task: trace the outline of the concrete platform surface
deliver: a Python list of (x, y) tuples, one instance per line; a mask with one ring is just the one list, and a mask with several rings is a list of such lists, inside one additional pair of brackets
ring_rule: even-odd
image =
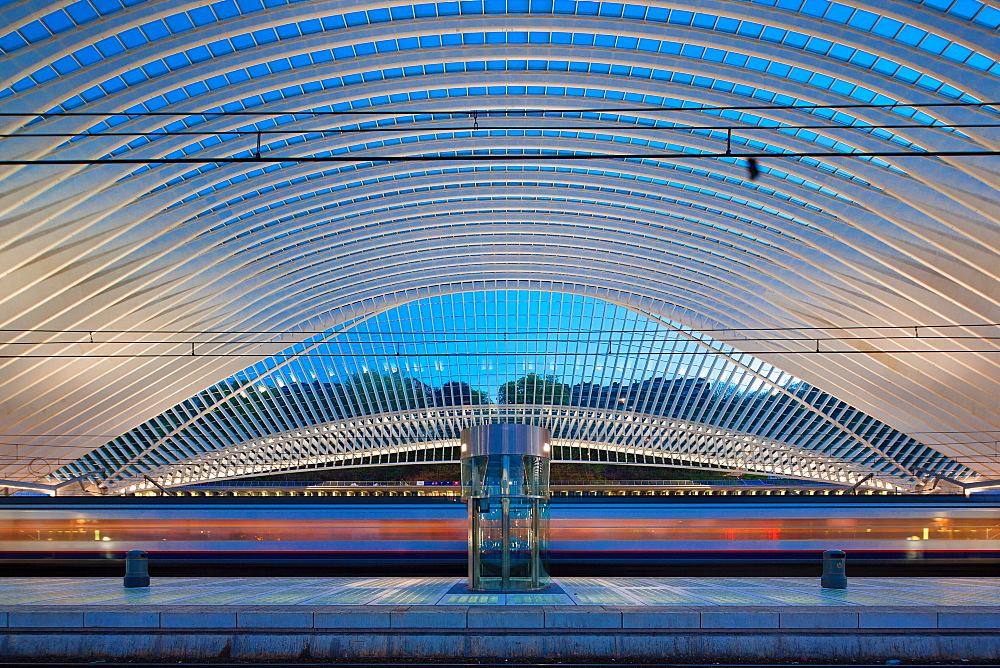
[(911, 609), (913, 613), (939, 608), (1000, 606), (1000, 578), (851, 578), (847, 590), (822, 589), (817, 578), (559, 578), (557, 591), (507, 594), (454, 592), (456, 585), (464, 581), (453, 578), (192, 578), (153, 578), (150, 588), (125, 589), (120, 578), (0, 578), (0, 611), (27, 610), (32, 606), (84, 606), (90, 611), (112, 610), (119, 606), (149, 606), (166, 612), (175, 606), (196, 606), (218, 613), (235, 607), (282, 606), (542, 606), (687, 607), (714, 613), (750, 607), (772, 607), (779, 609), (838, 607), (843, 608), (894, 607)]
[(150, 588), (124, 589), (119, 578), (72, 579), (0, 578), (0, 656), (37, 660), (211, 660), (234, 659), (253, 661), (316, 659), (372, 661), (378, 663), (477, 657), (491, 660), (608, 661), (625, 657), (647, 661), (739, 662), (785, 660), (884, 661), (890, 659), (1000, 661), (1000, 578), (924, 579), (852, 578), (848, 590), (823, 590), (816, 578), (562, 578), (554, 591), (519, 594), (467, 593), (454, 578), (319, 578), (154, 578)]

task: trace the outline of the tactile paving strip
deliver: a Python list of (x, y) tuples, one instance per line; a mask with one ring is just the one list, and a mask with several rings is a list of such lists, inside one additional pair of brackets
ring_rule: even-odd
[(504, 604), (503, 595), (495, 594), (448, 594), (438, 603), (445, 605), (500, 605)]
[(531, 594), (506, 594), (506, 601), (507, 605), (575, 605), (570, 596), (562, 594), (529, 593)]

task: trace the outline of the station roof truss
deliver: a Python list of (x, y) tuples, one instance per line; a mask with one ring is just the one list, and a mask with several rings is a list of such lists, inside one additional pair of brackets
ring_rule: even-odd
[(925, 483), (929, 473), (956, 479), (974, 475), (969, 468), (769, 364), (690, 329), (603, 300), (573, 294), (518, 290), (493, 290), (424, 297), (313, 336), (187, 400), (57, 472), (64, 479), (100, 470), (99, 485), (115, 493), (241, 477), (328, 468), (458, 460), (460, 430), (482, 423), (517, 422), (545, 426), (551, 434), (554, 461), (710, 468), (910, 491)]
[[(564, 405), (442, 407), (373, 411), (372, 453), (410, 447), (399, 434), (439, 430), (442, 458), (455, 431), (478, 413), (550, 423), (569, 460), (574, 448), (672, 461), (703, 446), (704, 465), (737, 468), (746, 442), (795, 475), (868, 475), (910, 488), (934, 472), (960, 477), (1000, 477), (1000, 249), (999, 8), (976, 0), (900, 0), (846, 4), (824, 0), (708, 0), (630, 4), (567, 0), (487, 0), (412, 4), (331, 0), (169, 0), (19, 1), (0, 5), (0, 308), (0, 479), (37, 480), (68, 475), (176, 407), (273, 359), (312, 359), (296, 348), (348, 332), (392, 310), (450, 296), (510, 292), (567, 296), (615, 306), (678, 333), (734, 346), (715, 360), (753, 354), (788, 376), (772, 387), (806, 389), (844, 404), (921, 455), (922, 464), (862, 431), (836, 445), (795, 441), (753, 422), (729, 427), (698, 416)], [(122, 485), (143, 470), (169, 477), (222, 476), (267, 436), (293, 452), (299, 426), (274, 419), (215, 443), (216, 453), (155, 435), (136, 453), (122, 452), (105, 462), (107, 484)], [(358, 451), (333, 408), (310, 427), (335, 430), (298, 454)], [(657, 451), (646, 452), (635, 440), (656, 432)], [(622, 438), (601, 436), (622, 418)]]

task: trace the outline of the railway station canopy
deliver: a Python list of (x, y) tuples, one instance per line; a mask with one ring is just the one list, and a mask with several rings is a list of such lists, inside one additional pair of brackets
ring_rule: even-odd
[(430, 3), (338, 1), (2, 0), (0, 9), (0, 479), (48, 484), (74, 479), (115, 492), (292, 470), (416, 461), (456, 461), (459, 430), (483, 422), (531, 422), (552, 430), (555, 461), (608, 461), (763, 473), (916, 491), (939, 479), (972, 483), (1000, 478), (1000, 6), (977, 1), (677, 0), (636, 4), (564, 0), (478, 0)]

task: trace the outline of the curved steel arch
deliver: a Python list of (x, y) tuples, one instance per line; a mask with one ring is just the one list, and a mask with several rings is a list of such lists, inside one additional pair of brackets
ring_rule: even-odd
[[(474, 199), (429, 205), (460, 217), (463, 228), (452, 237), (499, 251), (491, 265), (478, 266), (480, 256), (435, 240), (434, 232), (360, 204), (339, 205), (331, 216), (355, 215), (424, 243), (421, 253), (344, 255), (317, 234), (324, 227), (295, 229), (293, 243), (323, 250), (323, 261), (365, 260), (351, 269), (264, 270), (266, 262), (244, 262), (264, 248), (243, 242), (220, 244), (222, 234), (205, 234), (210, 221), (238, 214), (240, 204), (203, 217), (190, 215), (218, 203), (226, 192), (207, 188), (225, 176), (246, 177), (246, 168), (218, 169), (186, 181), (166, 182), (191, 170), (160, 168), (119, 181), (131, 167), (1, 167), (0, 223), (10, 230), (0, 252), (13, 291), (2, 297), (5, 328), (43, 332), (10, 334), (0, 369), (9, 397), (0, 416), (3, 433), (26, 445), (8, 459), (5, 476), (28, 475), (22, 463), (29, 454), (70, 459), (237, 369), (237, 362), (212, 358), (53, 359), (25, 354), (121, 351), (175, 353), (197, 338), (181, 332), (154, 346), (158, 334), (132, 334), (129, 345), (104, 343), (124, 336), (103, 330), (295, 329), (354, 303), (455, 281), (531, 280), (571, 286), (570, 291), (612, 286), (650, 300), (647, 311), (691, 323), (734, 328), (786, 328), (767, 347), (778, 363), (991, 475), (1000, 471), (991, 446), (1000, 424), (993, 331), (972, 325), (1000, 323), (996, 279), (1000, 175), (987, 158), (889, 158), (896, 172), (874, 163), (855, 162), (848, 171), (881, 191), (801, 161), (778, 165), (778, 153), (758, 182), (836, 216), (814, 214), (742, 180), (740, 166), (719, 163), (702, 173), (680, 173), (649, 161), (607, 164), (568, 157), (565, 163), (602, 167), (619, 175), (543, 173), (554, 185), (522, 187), (516, 207), (538, 218), (509, 224), (510, 243), (487, 245), (490, 214)], [(311, 64), (202, 92), (167, 106), (172, 118), (130, 120), (119, 127), (149, 131), (186, 119), (220, 132), (277, 120), (287, 111), (326, 105), (336, 99), (467, 87), (493, 79), (504, 86), (572, 86), (620, 92), (641, 120), (653, 117), (657, 94), (709, 106), (786, 97), (825, 105), (858, 100), (856, 89), (797, 83), (778, 71), (756, 71), (688, 52), (670, 56), (630, 48), (551, 44), (526, 46), (509, 44), (432, 48)], [(983, 97), (996, 89), (991, 74), (962, 62), (828, 18), (775, 8), (716, 0), (670, 7), (739, 18), (885, 56), (954, 87), (957, 91), (928, 90), (826, 55), (711, 28), (623, 18), (511, 13), (396, 21), (258, 45), (123, 87), (80, 108), (111, 113), (181, 85), (197, 88), (218, 72), (333, 45), (406, 34), (444, 35), (456, 31), (561, 30), (679, 41), (691, 47), (740, 52), (815, 73), (908, 103), (950, 101), (963, 92)], [(307, 2), (217, 21), (29, 85), (0, 99), (0, 109), (49, 109), (108, 75), (229, 36), (345, 11), (387, 7), (381, 3)], [(478, 74), (465, 71), (359, 83), (285, 97), (278, 89), (326, 76), (385, 70), (402, 62), (424, 64), (522, 58), (667, 68), (712, 81), (662, 80), (600, 72), (514, 71)], [(146, 2), (3, 55), (4, 73), (45, 66), (98, 39), (201, 4)], [(434, 107), (461, 110), (537, 104), (540, 109), (614, 108), (617, 100), (567, 97), (553, 92), (495, 95), (488, 92), (436, 101), (386, 100), (357, 121), (394, 118), (416, 130), (423, 122), (407, 115)], [(915, 325), (942, 335), (943, 339), (916, 338), (907, 345), (925, 353), (840, 355), (823, 360), (795, 354), (795, 340), (819, 328), (835, 339), (843, 325), (867, 332)], [(994, 121), (993, 109), (938, 108), (894, 135), (930, 150), (998, 147), (996, 128), (962, 128), (963, 136), (925, 127), (928, 117), (951, 122)], [(965, 44), (981, 58), (996, 58), (995, 31), (924, 7), (860, 5)], [(722, 220), (713, 208), (775, 230), (790, 256), (744, 261), (761, 245), (727, 237), (745, 249), (719, 252), (708, 242), (683, 239), (701, 223), (736, 231), (741, 223)], [(609, 140), (564, 136), (535, 140), (507, 132), (496, 143), (530, 149), (630, 152), (621, 141), (654, 139), (658, 130), (618, 117), (610, 119)], [(606, 226), (583, 243), (562, 235), (568, 204), (547, 209), (531, 198), (586, 184), (624, 191), (595, 193), (584, 206)], [(114, 150), (116, 140), (95, 136), (61, 146), (56, 139), (25, 137), (0, 142), (3, 157), (98, 157)], [(617, 248), (657, 214), (673, 226), (632, 257), (645, 257), (648, 278), (600, 254)], [(190, 105), (243, 101), (252, 89), (277, 91), (243, 120), (192, 118)], [(464, 183), (485, 198), (517, 188), (522, 175), (501, 171), (502, 176), (416, 176), (411, 183)], [(889, 134), (816, 129), (819, 139), (869, 150), (900, 147)], [(246, 194), (316, 170), (285, 167), (225, 186), (234, 195)], [(60, 118), (27, 124), (7, 118), (3, 126), (19, 133), (92, 127), (91, 120)], [(780, 103), (756, 114), (763, 119), (791, 124), (821, 121), (824, 117)], [(419, 144), (422, 154), (477, 148), (483, 139), (428, 138)], [(666, 141), (695, 152), (719, 150), (721, 137), (671, 133)], [(7, 26), (19, 26), (46, 13), (23, 2), (0, 11)], [(306, 203), (248, 215), (248, 228), (309, 208)], [(288, 156), (351, 144), (325, 138), (282, 149)], [(878, 124), (906, 119), (887, 110), (854, 110), (851, 117)], [(776, 134), (774, 151), (812, 147), (816, 139)], [(553, 260), (538, 268), (523, 247), (544, 238)], [(186, 143), (165, 139), (127, 153), (154, 157)], [(408, 170), (359, 162), (357, 181)], [(686, 110), (670, 117), (695, 127), (724, 119)], [(738, 138), (761, 136), (744, 115), (729, 119)], [(224, 133), (214, 149), (229, 155), (251, 146)], [(381, 198), (401, 184), (386, 181), (353, 188)], [(280, 338), (242, 349), (264, 357), (285, 347)], [(315, 120), (294, 119), (279, 126), (291, 133), (318, 127)], [(309, 311), (274, 306), (278, 295), (295, 295)], [(763, 204), (763, 210), (710, 195), (706, 190)], [(377, 234), (355, 233), (357, 248), (380, 242)], [(665, 261), (670, 248), (690, 248), (691, 258)], [(682, 201), (640, 199), (658, 189)], [(362, 161), (384, 149), (348, 149)], [(818, 228), (815, 232), (783, 217), (798, 215)], [(301, 254), (302, 246), (282, 249), (282, 262)], [(132, 396), (144, 386), (157, 395), (136, 402)], [(340, 196), (324, 193), (315, 197), (333, 208)], [(256, 202), (278, 204), (278, 190)], [(758, 87), (738, 94), (734, 81)], [(977, 338), (971, 343), (948, 335), (954, 332)], [(568, 129), (585, 123), (560, 117)], [(829, 192), (792, 182), (797, 177)], [(537, 165), (524, 155), (514, 165)], [(842, 348), (865, 347), (845, 339)], [(92, 348), (87, 333), (100, 333)]]
[(277, 433), (148, 469), (142, 476), (122, 478), (104, 483), (110, 493), (131, 492), (156, 489), (143, 475), (166, 487), (275, 473), (358, 466), (374, 466), (416, 462), (458, 463), (459, 434), (463, 429), (490, 420), (526, 422), (548, 428), (553, 435), (553, 462), (595, 462), (578, 451), (605, 451), (612, 456), (601, 462), (712, 469), (758, 473), (852, 485), (862, 483), (874, 489), (913, 490), (923, 482), (907, 472), (881, 470), (750, 434), (727, 431), (711, 425), (618, 412), (535, 405), (485, 408), (468, 407), (374, 415)]
[[(412, 28), (404, 21), (393, 22), (393, 35), (404, 36), (438, 33), (474, 31), (492, 28), (509, 31), (519, 28), (534, 29), (549, 27), (586, 27), (591, 23), (598, 30), (613, 23), (615, 34), (659, 38), (664, 36), (673, 37), (684, 43), (695, 43), (701, 46), (730, 43), (754, 47), (750, 51), (757, 53), (770, 53), (798, 56), (813, 70), (839, 67), (837, 61), (799, 50), (778, 46), (736, 34), (714, 33), (714, 40), (704, 41), (705, 30), (646, 22), (636, 22), (625, 20), (609, 22), (606, 18), (550, 16), (536, 14), (530, 17), (511, 15), (500, 19), (469, 16), (439, 21), (430, 26), (424, 21), (411, 22)], [(932, 71), (952, 74), (952, 84), (975, 83), (955, 64), (944, 59), (930, 57), (928, 53), (914, 53), (918, 62), (908, 62), (919, 70), (921, 59), (925, 65), (933, 63)], [(188, 33), (186, 40), (174, 40), (178, 49), (246, 32), (246, 28), (235, 24), (224, 30), (205, 30)], [(837, 36), (864, 43), (877, 53), (883, 53), (890, 44), (878, 37), (840, 27)], [(384, 36), (383, 29), (378, 27), (350, 29), (336, 34), (347, 38), (341, 43), (358, 43)], [(272, 51), (281, 46), (285, 52), (291, 47), (307, 50), (309, 41), (318, 42), (320, 38), (306, 37), (279, 43), (272, 47)], [(94, 78), (103, 76), (97, 67), (75, 76), (83, 81), (80, 86), (91, 85)], [(819, 26), (813, 27), (814, 22), (800, 20), (797, 25), (812, 34), (824, 34)], [(895, 58), (906, 56), (915, 51), (900, 44), (893, 44)], [(295, 18), (302, 19), (311, 18), (307, 3), (298, 5)], [(769, 25), (778, 25), (788, 14), (781, 12), (768, 12), (776, 22)], [(125, 67), (143, 57), (143, 53), (125, 53), (128, 58)], [(864, 77), (863, 73), (853, 71), (854, 77)], [(268, 55), (260, 55), (259, 59), (265, 59)], [(329, 36), (324, 36), (329, 44)]]

